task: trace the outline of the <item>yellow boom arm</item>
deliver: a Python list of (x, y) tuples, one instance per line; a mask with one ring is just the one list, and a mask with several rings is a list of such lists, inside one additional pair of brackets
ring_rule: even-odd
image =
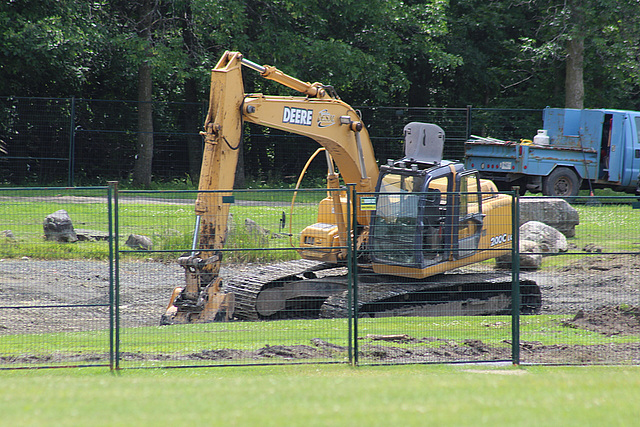
[[(204, 127), (204, 152), (195, 211), (199, 219), (192, 253), (179, 259), (186, 272), (186, 286), (175, 291), (163, 320), (164, 323), (207, 322), (232, 315), (233, 303), (231, 295), (221, 293), (219, 273), (228, 224), (229, 203), (225, 201), (233, 187), (242, 135), (242, 122), (246, 121), (309, 137), (323, 146), (338, 167), (345, 183), (354, 184), (359, 192), (373, 191), (379, 173), (370, 139), (357, 112), (337, 97), (331, 88), (319, 83), (307, 83), (290, 76), (271, 66), (262, 66), (247, 60), (238, 52), (227, 51), (212, 70), (209, 108)], [(242, 76), (242, 65), (255, 70), (265, 77), (300, 92), (305, 96), (268, 96), (261, 94), (245, 94)], [(358, 222), (364, 226), (369, 222), (368, 212), (358, 212)], [(338, 177), (330, 173), (328, 187), (338, 188)], [(180, 306), (189, 306), (189, 310), (180, 310)], [(340, 233), (344, 239), (344, 225)], [(195, 252), (196, 245), (201, 252)]]

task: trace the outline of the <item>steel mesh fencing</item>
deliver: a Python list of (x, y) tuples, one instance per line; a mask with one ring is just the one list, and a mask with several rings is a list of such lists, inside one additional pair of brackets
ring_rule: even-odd
[(638, 202), (636, 197), (579, 197), (565, 200), (533, 197), (521, 198), (520, 230), (522, 270), (520, 275), (537, 282), (542, 292), (542, 306), (540, 315), (523, 318), (521, 324), (521, 359), (523, 363), (568, 364), (638, 364), (640, 360), (640, 238)]
[(71, 148), (70, 141), (73, 130), (71, 116), (71, 99), (0, 97), (0, 142), (7, 154), (0, 152), (0, 174), (3, 183), (17, 185), (66, 185), (73, 166), (70, 162)]
[[(110, 180), (129, 181), (136, 160), (139, 135), (137, 121), (138, 103), (134, 101), (112, 100), (0, 97), (0, 140), (7, 150), (7, 154), (0, 154), (0, 174), (4, 183), (11, 185), (101, 185)], [(403, 156), (403, 127), (413, 121), (436, 123), (444, 129), (447, 141), (443, 155), (448, 159), (463, 159), (464, 143), (471, 134), (510, 140), (533, 137), (541, 124), (541, 110), (464, 108), (407, 107), (354, 107), (360, 113), (367, 128), (379, 163), (384, 164), (389, 158), (396, 159)], [(202, 103), (153, 102), (154, 126), (152, 173), (155, 181), (170, 182), (197, 181), (201, 161), (202, 143), (199, 132), (202, 128), (206, 106)], [(250, 183), (267, 177), (274, 181), (291, 179), (297, 175), (305, 156), (287, 156), (290, 152), (311, 153), (317, 145), (304, 137), (246, 123), (243, 141), (245, 154), (241, 161), (238, 177)], [(311, 166), (312, 176), (322, 176), (324, 168)]]
[[(108, 366), (115, 368), (208, 366), (314, 363), (394, 364), (511, 361), (526, 364), (638, 364), (640, 360), (640, 312), (638, 203), (635, 197), (581, 197), (569, 200), (525, 196), (498, 210), (491, 195), (483, 195), (481, 205), (460, 193), (439, 195), (457, 197), (457, 210), (441, 210), (431, 193), (361, 194), (351, 199), (347, 191), (332, 190), (344, 203), (344, 228), (328, 225), (338, 208), (324, 190), (282, 190), (199, 192), (223, 196), (228, 234), (223, 250), (204, 245), (209, 240), (194, 239), (196, 191), (114, 191), (113, 187), (0, 189), (0, 293), (0, 369), (72, 366)], [(206, 277), (206, 270), (185, 269), (177, 262), (185, 257), (206, 262), (222, 254), (221, 294), (234, 294), (235, 309), (229, 322), (164, 322), (175, 289), (185, 287), (194, 276)], [(365, 248), (352, 238), (353, 204), (376, 212), (366, 230), (370, 243)], [(197, 297), (186, 311), (185, 316), (199, 316)], [(438, 264), (445, 266), (442, 274), (431, 275)], [(52, 227), (67, 225), (66, 232)], [(407, 214), (390, 216), (393, 211)]]
[[(518, 280), (512, 269), (496, 268), (494, 257), (511, 258), (514, 241), (514, 228), (511, 220), (515, 203), (513, 197), (497, 194), (459, 193), (380, 193), (371, 198), (377, 202), (369, 231), (369, 244), (365, 251), (374, 267), (359, 269), (357, 279), (356, 352), (359, 364), (390, 364), (510, 361), (514, 357), (512, 321), (518, 317), (513, 315), (512, 299), (519, 298), (512, 291)], [(522, 311), (526, 313), (537, 311), (537, 303), (529, 288), (524, 285)]]
[(522, 139), (532, 140), (543, 123), (542, 116), (543, 111), (538, 109), (475, 108), (473, 108), (469, 116), (470, 117), (469, 132), (467, 138), (472, 135), (495, 138), (507, 141), (518, 141)]
[(420, 122), (437, 124), (444, 130), (447, 142), (444, 147), (444, 158), (451, 159), (462, 159), (464, 155), (464, 143), (468, 136), (468, 128), (471, 110), (466, 108), (446, 108), (424, 107), (401, 108), (395, 107), (358, 107), (366, 124), (379, 162), (385, 163), (387, 159), (400, 159), (404, 154), (403, 148), (404, 136), (403, 132), (404, 126), (411, 122)]
[[(301, 232), (311, 226), (312, 250), (319, 254), (349, 250), (347, 242), (335, 237), (337, 230), (331, 230), (329, 240), (321, 241), (326, 226), (322, 219), (332, 208), (326, 194), (338, 195), (341, 191), (313, 190), (290, 191), (276, 190), (226, 192), (162, 192), (118, 191), (118, 321), (119, 367), (206, 366), (299, 363), (349, 363), (349, 319), (345, 316), (338, 318), (322, 318), (322, 305), (327, 293), (345, 293), (348, 289), (348, 267), (317, 270), (322, 261), (300, 260)], [(198, 293), (213, 281), (205, 265), (215, 262), (219, 255), (223, 261), (219, 274), (221, 280), (219, 296), (233, 294), (233, 313), (225, 309), (223, 316), (229, 315), (226, 322), (200, 322), (212, 313), (204, 304), (214, 299), (213, 293), (204, 302)], [(204, 198), (222, 197), (223, 209), (203, 214), (198, 222), (193, 206), (197, 194)], [(174, 318), (166, 316), (175, 288), (185, 288), (195, 280), (198, 287), (193, 295), (181, 294), (174, 306), (179, 308)], [(221, 224), (227, 235), (222, 250), (216, 243), (211, 223)], [(350, 216), (344, 212), (345, 222)]]
[(2, 296), (0, 307), (0, 368), (56, 366), (112, 366), (112, 280), (110, 234), (110, 192), (108, 188), (73, 189), (59, 188), (0, 189), (0, 292)]

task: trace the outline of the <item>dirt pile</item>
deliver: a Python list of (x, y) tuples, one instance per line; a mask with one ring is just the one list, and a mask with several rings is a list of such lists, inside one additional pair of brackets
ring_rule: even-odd
[(619, 335), (640, 335), (640, 307), (622, 306), (605, 306), (595, 310), (587, 311), (581, 310), (576, 314), (572, 320), (562, 323), (566, 326), (578, 328), (600, 333), (608, 336)]

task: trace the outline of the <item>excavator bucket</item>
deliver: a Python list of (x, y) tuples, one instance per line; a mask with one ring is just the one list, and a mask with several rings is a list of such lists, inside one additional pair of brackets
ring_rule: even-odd
[(215, 283), (211, 284), (203, 291), (202, 295), (197, 304), (187, 306), (176, 303), (184, 289), (183, 287), (176, 287), (173, 292), (168, 306), (165, 313), (161, 319), (160, 325), (195, 323), (202, 323), (222, 321), (230, 321), (233, 319), (235, 307), (235, 299), (234, 294), (220, 291), (220, 279), (218, 278)]
[(228, 321), (232, 320), (235, 307), (235, 301), (234, 294), (230, 293), (226, 293), (219, 291), (213, 291), (214, 287), (212, 285), (207, 291), (207, 300), (205, 303), (204, 308), (195, 322), (201, 322)]

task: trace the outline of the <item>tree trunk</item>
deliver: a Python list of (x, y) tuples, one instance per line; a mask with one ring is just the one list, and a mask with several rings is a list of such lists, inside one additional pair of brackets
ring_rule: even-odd
[(133, 172), (132, 185), (136, 187), (149, 188), (151, 183), (153, 154), (153, 121), (151, 65), (148, 59), (151, 55), (150, 46), (152, 42), (152, 33), (151, 28), (153, 24), (152, 14), (153, 10), (152, 5), (150, 0), (145, 0), (139, 5), (141, 18), (137, 32), (139, 37), (149, 44), (146, 48), (146, 59), (143, 59), (138, 68), (138, 122), (137, 155)]
[(565, 108), (573, 108), (580, 109), (584, 108), (584, 84), (583, 73), (584, 51), (584, 37), (576, 37), (571, 39), (567, 43), (567, 56), (566, 65), (565, 88)]
[(582, 0), (567, 0), (569, 20), (569, 38), (566, 45), (566, 52), (567, 56), (566, 61), (565, 90), (565, 108), (573, 108), (580, 109), (584, 108), (584, 81), (583, 77), (584, 63), (585, 19), (583, 9), (584, 5)]
[[(192, 182), (197, 184), (199, 180), (202, 158), (203, 146), (202, 139), (198, 133), (203, 127), (202, 105), (197, 104), (199, 100), (197, 81), (195, 77), (188, 77), (185, 81), (184, 89), (186, 105), (183, 114), (183, 119), (184, 131), (187, 136), (187, 150), (189, 166), (189, 174)], [(188, 67), (192, 70), (196, 69), (197, 63), (197, 56), (196, 52), (198, 48), (193, 30), (193, 17), (190, 2), (185, 2), (181, 24), (183, 43), (189, 59)]]
[(153, 119), (152, 96), (152, 90), (151, 67), (146, 60), (139, 66), (138, 75), (138, 123), (137, 154), (133, 174), (133, 186), (138, 187), (146, 188), (150, 187), (152, 172), (153, 148), (154, 143), (153, 138)]

